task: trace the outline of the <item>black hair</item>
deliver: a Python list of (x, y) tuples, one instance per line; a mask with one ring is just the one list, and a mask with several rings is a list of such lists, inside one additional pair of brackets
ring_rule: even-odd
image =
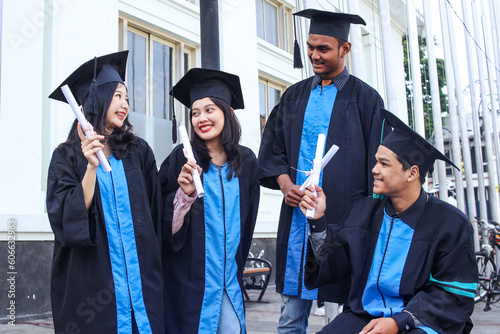
[[(111, 134), (106, 133), (107, 113), (115, 92), (118, 86), (118, 82), (111, 82), (101, 85), (97, 88), (95, 97), (97, 104), (95, 105), (87, 96), (83, 102), (83, 109), (85, 117), (90, 124), (94, 127), (94, 131), (99, 134), (105, 136), (105, 140), (115, 158), (120, 159), (126, 158), (130, 153), (130, 148), (135, 142), (136, 138), (132, 131), (133, 128), (127, 117), (124, 122), (121, 128), (114, 128)], [(79, 145), (81, 141), (78, 135), (77, 128), (78, 121), (76, 119), (72, 126), (65, 144)], [(89, 113), (96, 108), (98, 109), (93, 113)]]
[(338, 49), (340, 50), (341, 47), (346, 43), (347, 43), (347, 41), (343, 39), (335, 37), (337, 39), (338, 43)]
[[(227, 178), (229, 182), (234, 174), (238, 176), (241, 170), (241, 165), (239, 143), (241, 136), (241, 128), (238, 120), (236, 116), (228, 103), (221, 99), (211, 97), (212, 102), (223, 111), (224, 119), (224, 126), (221, 133), (221, 142), (224, 150), (227, 156), (230, 171)], [(193, 127), (191, 127), (191, 138), (192, 147), (196, 150), (200, 157), (201, 162), (201, 166), (205, 172), (208, 171), (209, 165), (211, 161), (209, 150), (204, 141), (196, 133)], [(192, 116), (192, 108), (190, 111), (190, 119)]]
[[(403, 172), (411, 168), (414, 165), (412, 165), (408, 162), (400, 157), (399, 155), (395, 154), (398, 160), (402, 165)], [(419, 167), (419, 173), (420, 171), (419, 178), (422, 186), (425, 182), (425, 174), (427, 173), (422, 173)]]

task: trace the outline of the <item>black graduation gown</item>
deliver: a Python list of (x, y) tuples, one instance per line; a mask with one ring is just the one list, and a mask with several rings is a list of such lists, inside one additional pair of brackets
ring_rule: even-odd
[[(115, 292), (105, 223), (98, 182), (96, 182), (95, 195), (89, 212), (86, 211), (81, 182), (86, 171), (87, 161), (83, 155), (80, 146), (75, 147), (63, 143), (54, 151), (49, 168), (47, 192), (47, 212), (55, 236), (51, 286), (51, 296), (55, 333), (76, 332), (80, 329), (82, 333), (117, 333), (117, 318)], [(153, 333), (164, 333), (162, 292), (163, 284), (161, 265), (161, 191), (154, 154), (146, 142), (136, 137), (136, 144), (131, 147), (131, 154), (122, 161), (127, 181), (137, 250), (139, 261), (144, 303)]]
[[(203, 198), (197, 198), (184, 218), (184, 223), (182, 227), (176, 234), (172, 235), (173, 202), (178, 186), (177, 179), (183, 166), (187, 161), (182, 151), (183, 147), (179, 144), (171, 153), (162, 164), (160, 170), (160, 177), (164, 199), (163, 252), (163, 263), (165, 283), (164, 293), (166, 333), (178, 334), (185, 333), (198, 333), (200, 316), (204, 294), (205, 280), (205, 229), (204, 202)], [(236, 256), (236, 262), (238, 266), (237, 277), (242, 290), (242, 275), (246, 259), (250, 248), (258, 210), (260, 191), (258, 180), (258, 162), (253, 152), (248, 148), (240, 146), (241, 162), (241, 171), (239, 175), (241, 236)], [(194, 149), (195, 160), (200, 161)]]
[[(456, 208), (433, 196), (429, 196), (422, 190), (421, 196), (426, 196), (420, 210), (410, 225), (414, 231), (400, 280), (399, 296), (403, 297), (404, 308), (410, 312), (424, 324), (442, 334), (453, 334), (469, 333), (472, 326), (470, 318), (474, 308), (474, 285), (479, 281), (473, 247), (473, 229), (466, 216)], [(371, 316), (364, 310), (362, 298), (369, 276), (377, 241), (384, 217), (384, 211), (388, 198), (382, 200), (366, 198), (355, 203), (341, 228), (328, 225), (326, 241), (316, 258), (309, 243), (308, 250), (308, 273), (305, 278), (305, 283), (308, 288), (317, 287), (338, 280), (347, 275), (351, 277), (352, 284), (348, 299), (347, 308), (362, 318)], [(393, 316), (398, 323), (405, 324), (410, 316), (407, 312), (403, 312)], [(349, 265), (337, 261), (339, 254), (349, 257)], [(408, 246), (401, 244), (400, 250)]]
[[(339, 146), (339, 150), (323, 171), (323, 189), (330, 203), (325, 213), (329, 224), (337, 224), (355, 201), (371, 194), (373, 187), (373, 178), (371, 170), (375, 164), (374, 156), (381, 140), (381, 132), (383, 117), (380, 112), (383, 102), (379, 94), (371, 87), (351, 74), (342, 90), (338, 91), (333, 108), (326, 141), (325, 153), (333, 144)], [(296, 178), (296, 171), (305, 111), (308, 101), (314, 76), (289, 87), (282, 97), (279, 104), (274, 108), (267, 121), (259, 152), (260, 178), (261, 185), (273, 189), (280, 189), (275, 177), (282, 174), (289, 174), (293, 182)], [(287, 205), (283, 201), (280, 214), (276, 250), (276, 292), (283, 293), (287, 252), (293, 208)], [(348, 290), (348, 282), (344, 282), (341, 286), (324, 287), (318, 291), (318, 298), (325, 301), (342, 302)], [(301, 282), (296, 282), (300, 296)], [(300, 280), (304, 277), (301, 272)], [(384, 136), (388, 133), (384, 130)]]

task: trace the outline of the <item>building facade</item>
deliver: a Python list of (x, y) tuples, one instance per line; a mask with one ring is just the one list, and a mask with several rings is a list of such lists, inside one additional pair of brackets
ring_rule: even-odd
[[(1, 292), (0, 305), (4, 311), (14, 299), (17, 316), (50, 312), (49, 285), (53, 243), (53, 237), (45, 209), (45, 197), (47, 170), (53, 149), (66, 139), (74, 116), (68, 105), (50, 100), (48, 96), (76, 67), (95, 56), (130, 49), (127, 78), (131, 108), (130, 118), (137, 134), (147, 140), (154, 151), (159, 166), (175, 145), (171, 140), (172, 102), (168, 92), (189, 68), (201, 66), (200, 23), (199, 1), (172, 0), (28, 0), (21, 2), (0, 0), (0, 134), (2, 162), (0, 166), (0, 247), (2, 275), (15, 276), (15, 298), (9, 298), (9, 286)], [(288, 86), (311, 75), (312, 71), (305, 56), (308, 24), (304, 19), (297, 20), (297, 33), (305, 67), (293, 70), (293, 12), (307, 8), (349, 12), (349, 0), (295, 0), (219, 0), (221, 70), (240, 75), (246, 108), (235, 112), (242, 126), (242, 143), (258, 153), (262, 130), (270, 112)], [(358, 67), (364, 69), (358, 76), (386, 96), (378, 1), (357, 0), (359, 13), (367, 23), (353, 48), (362, 61), (355, 64), (351, 56), (346, 63), (351, 73)], [(263, 188), (252, 252), (273, 260), (273, 247), (282, 197), (281, 193)], [(399, 115), (406, 115), (402, 36), (406, 32), (403, 0), (390, 0), (392, 59)], [(187, 110), (178, 103), (173, 102), (178, 124), (187, 124)], [(0, 319), (8, 318), (8, 313), (0, 315)]]

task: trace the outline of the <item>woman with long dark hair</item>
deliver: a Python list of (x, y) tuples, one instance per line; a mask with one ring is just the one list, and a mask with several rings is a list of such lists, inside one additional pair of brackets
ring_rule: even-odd
[[(171, 94), (190, 109), (191, 143), (196, 161), (187, 161), (182, 145), (177, 146), (159, 168), (164, 200), (164, 222), (163, 259), (165, 283), (164, 292), (166, 333), (245, 333), (245, 321), (242, 288), (242, 273), (251, 243), (259, 201), (258, 165), (255, 155), (250, 149), (240, 145), (241, 129), (233, 109), (243, 109), (243, 99), (238, 77), (225, 72), (205, 69), (191, 69), (173, 88)], [(192, 178), (196, 168), (201, 175), (205, 196), (199, 199)]]
[[(163, 285), (161, 265), (161, 192), (155, 159), (152, 151), (146, 142), (133, 134), (131, 125), (128, 120), (129, 108), (127, 89), (124, 82), (128, 50), (96, 58), (82, 65), (51, 94), (50, 98), (66, 102), (60, 87), (68, 83), (78, 103), (82, 104), (85, 117), (94, 126), (92, 134), (86, 138), (78, 121), (73, 124), (67, 140), (55, 149), (49, 168), (47, 192), (47, 210), (52, 229), (55, 235), (51, 285), (51, 297), (55, 332), (110, 333), (164, 333), (162, 289)], [(111, 166), (111, 172), (106, 172), (100, 164), (96, 154), (101, 149)]]

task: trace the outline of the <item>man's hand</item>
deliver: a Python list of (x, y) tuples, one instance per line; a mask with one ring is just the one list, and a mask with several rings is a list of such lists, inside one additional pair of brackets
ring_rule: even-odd
[(277, 177), (277, 182), (279, 183), (281, 190), (285, 197), (285, 203), (292, 207), (297, 207), (301, 200), (304, 195), (304, 192), (300, 190), (300, 186), (294, 184), (290, 179), (289, 175), (284, 174)]
[(290, 206), (295, 207), (299, 205), (303, 195), (304, 195), (304, 192), (300, 190), (300, 186), (292, 184), (292, 185), (283, 190), (283, 192), (285, 196), (285, 203)]
[(378, 318), (371, 321), (358, 333), (360, 334), (397, 334), (399, 330), (399, 327), (394, 319), (389, 317), (390, 318)]
[(309, 210), (315, 209), (315, 214), (313, 219), (318, 219), (323, 216), (326, 209), (326, 197), (322, 189), (317, 185), (315, 185), (315, 189), (317, 193), (317, 197), (313, 194), (314, 188), (310, 185), (307, 187), (301, 202), (300, 203), (300, 208), (304, 215), (306, 215), (306, 211)]

